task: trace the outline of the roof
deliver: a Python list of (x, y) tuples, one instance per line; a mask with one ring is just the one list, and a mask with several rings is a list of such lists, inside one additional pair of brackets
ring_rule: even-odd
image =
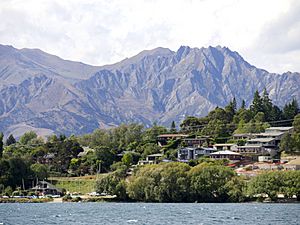
[(52, 184), (48, 182), (44, 181), (39, 181), (37, 185), (35, 187), (31, 188), (32, 190), (43, 189), (43, 188), (38, 187), (43, 184), (47, 184), (47, 188), (44, 189), (54, 189), (60, 191), (62, 190), (59, 188), (58, 188)]
[(181, 148), (180, 149), (180, 150), (184, 150), (184, 149), (188, 150), (192, 150), (201, 149), (198, 147), (183, 147)]
[(260, 145), (247, 145), (243, 146), (239, 146), (236, 148), (262, 148), (262, 146)]
[(270, 127), (266, 129), (266, 131), (279, 130), (286, 131), (288, 131), (294, 128), (292, 127)]
[(196, 138), (185, 138), (182, 140), (190, 141), (188, 140), (195, 141), (207, 140), (209, 138), (201, 137), (200, 138), (198, 137)]
[(248, 140), (248, 142), (266, 142), (264, 143), (270, 142), (276, 139), (273, 138), (256, 138)]
[(241, 155), (241, 154), (227, 150), (223, 150), (225, 151), (220, 151), (209, 154), (211, 155)]
[(265, 133), (256, 133), (252, 135), (254, 136), (280, 136), (284, 134), (286, 132), (274, 131), (272, 129), (272, 131)]
[(152, 157), (160, 157), (164, 155), (162, 154), (159, 153), (155, 154), (147, 155), (148, 158), (149, 156)]
[(240, 137), (247, 136), (251, 136), (254, 134), (250, 133), (244, 133), (240, 134), (233, 134), (234, 137)]
[(216, 151), (216, 149), (207, 147), (201, 147), (201, 149), (211, 151)]
[(215, 144), (212, 146), (232, 146), (236, 144), (231, 143), (224, 143), (222, 144)]
[(190, 135), (180, 134), (160, 134), (162, 135), (158, 135), (158, 137), (187, 137)]

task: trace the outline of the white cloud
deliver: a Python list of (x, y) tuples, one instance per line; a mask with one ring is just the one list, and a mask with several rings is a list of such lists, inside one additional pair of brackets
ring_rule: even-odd
[[(1, 0), (0, 5), (0, 43), (12, 45), (19, 48), (38, 48), (61, 57), (92, 64), (101, 65), (118, 61), (135, 54), (145, 49), (151, 49), (159, 46), (166, 47), (176, 50), (180, 45), (188, 45), (192, 47), (199, 47), (211, 45), (223, 45), (239, 52), (251, 63), (271, 71), (282, 72), (286, 70), (300, 70), (300, 66), (295, 57), (300, 56), (296, 51), (299, 47), (299, 18), (300, 12), (298, 4), (291, 0), (139, 0), (26, 0)], [(273, 38), (274, 32), (279, 36), (270, 43), (267, 38)], [(274, 50), (277, 43), (281, 43), (280, 52)], [(270, 47), (262, 48), (260, 43), (264, 42)], [(282, 58), (282, 62), (279, 66), (278, 61)], [(285, 40), (286, 31), (289, 38)], [(278, 26), (281, 30), (277, 31)]]

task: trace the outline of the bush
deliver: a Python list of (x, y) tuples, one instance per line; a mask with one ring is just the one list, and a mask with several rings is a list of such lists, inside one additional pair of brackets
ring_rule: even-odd
[(61, 199), (64, 201), (68, 201), (72, 200), (72, 197), (68, 194), (66, 195)]

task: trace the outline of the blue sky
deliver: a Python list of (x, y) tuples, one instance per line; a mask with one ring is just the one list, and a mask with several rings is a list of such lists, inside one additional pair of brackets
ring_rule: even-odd
[(248, 62), (271, 72), (300, 71), (300, 1), (294, 0), (25, 0), (0, 0), (0, 43), (11, 45), (18, 48), (38, 48), (66, 59), (74, 60), (96, 65), (102, 65), (116, 62), (134, 55), (143, 50), (158, 47), (166, 47), (175, 51), (182, 45), (187, 45), (193, 47), (203, 47), (221, 45), (239, 52)]

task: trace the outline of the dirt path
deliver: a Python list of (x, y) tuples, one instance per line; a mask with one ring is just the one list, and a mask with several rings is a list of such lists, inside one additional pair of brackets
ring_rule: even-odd
[(52, 203), (62, 203), (63, 202), (62, 198), (53, 198), (53, 201), (49, 202)]

